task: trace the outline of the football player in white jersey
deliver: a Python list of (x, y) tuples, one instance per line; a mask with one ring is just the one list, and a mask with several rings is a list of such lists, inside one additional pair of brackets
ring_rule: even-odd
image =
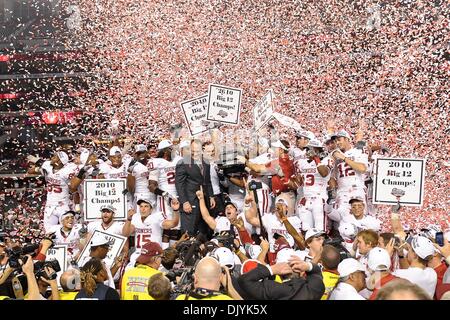
[[(307, 147), (310, 141), (316, 138), (312, 132), (305, 130), (298, 130), (295, 132), (296, 140), (296, 144), (290, 148), (289, 153), (293, 160), (297, 173), (301, 172), (299, 168), (301, 163), (307, 160), (306, 152), (308, 151)], [(297, 189), (296, 204), (303, 198), (303, 189), (301, 185)]]
[(44, 227), (47, 231), (50, 227), (59, 223), (59, 217), (64, 213), (71, 210), (71, 204), (69, 186), (70, 179), (77, 173), (77, 166), (69, 161), (67, 154), (62, 151), (58, 151), (52, 156), (51, 160), (44, 162), (41, 168), (41, 173), (44, 175), (46, 183), (47, 197), (44, 214)]
[(98, 166), (101, 160), (99, 160), (95, 154), (84, 148), (79, 148), (79, 155), (76, 156), (74, 162), (77, 166), (78, 171), (76, 175), (71, 178), (69, 186), (71, 194), (77, 194), (78, 202), (74, 199), (76, 212), (83, 212), (83, 197), (84, 193), (82, 181), (86, 178), (93, 178), (97, 176), (99, 172)]
[[(301, 221), (298, 216), (293, 216), (287, 217), (288, 207), (287, 201), (280, 197), (275, 204), (275, 212), (272, 214), (267, 214), (261, 217), (262, 223), (267, 233), (270, 248), (268, 256), (270, 261), (275, 261), (276, 255), (274, 246), (275, 242), (274, 236), (277, 232), (280, 235), (290, 234), (294, 239), (296, 244), (301, 250), (305, 250), (305, 243), (301, 233)], [(246, 198), (247, 206), (245, 212), (246, 220), (252, 225), (256, 227), (260, 227), (260, 221), (257, 215), (256, 205), (252, 196), (248, 195)], [(249, 203), (251, 207), (247, 207)]]
[(68, 263), (72, 260), (76, 260), (80, 252), (80, 233), (79, 231), (83, 228), (82, 224), (75, 224), (75, 216), (76, 212), (72, 211), (67, 211), (60, 216), (60, 225), (52, 226), (49, 231), (55, 235), (54, 244), (57, 245), (68, 245)]
[(327, 232), (327, 220), (324, 208), (327, 198), (327, 188), (334, 162), (332, 158), (325, 155), (322, 143), (315, 139), (311, 139), (308, 145), (307, 160), (298, 162), (298, 169), (302, 176), (303, 184), (303, 198), (297, 204), (297, 211), (302, 223), (303, 232), (313, 228)]
[(376, 218), (370, 215), (364, 214), (365, 205), (363, 199), (355, 196), (353, 196), (349, 201), (351, 208), (348, 214), (343, 216), (342, 221), (344, 222), (351, 223), (356, 226), (360, 230), (365, 230), (370, 229), (376, 231), (374, 232), (379, 232), (381, 229), (381, 222)]
[[(183, 157), (174, 155), (172, 142), (168, 140), (162, 140), (158, 145), (158, 152), (157, 157), (149, 161), (149, 190), (156, 195), (156, 210), (163, 212), (164, 216), (170, 219), (174, 219), (173, 213), (171, 207), (171, 203), (172, 199), (177, 199), (178, 196), (175, 184), (175, 175), (176, 165)], [(171, 230), (165, 230), (163, 236), (164, 248), (170, 240), (171, 242), (178, 240), (181, 235), (180, 232), (180, 226), (179, 224)]]
[[(99, 165), (100, 172), (99, 173), (98, 178), (103, 179), (127, 179), (128, 175), (128, 168), (131, 158), (123, 156), (120, 148), (114, 145), (109, 151), (108, 161), (104, 162)], [(131, 193), (127, 191), (127, 202), (128, 208), (132, 208), (132, 204), (133, 200)]]
[[(238, 209), (234, 203), (230, 202), (225, 203), (225, 216), (218, 216), (215, 218), (211, 216), (204, 200), (204, 196), (202, 187), (196, 194), (199, 200), (201, 214), (206, 223), (214, 232), (214, 233), (218, 233), (225, 230), (219, 230), (219, 225), (229, 225), (228, 232), (231, 228), (231, 225), (236, 223), (236, 220), (240, 218), (243, 220), (244, 226), (247, 232), (249, 237), (252, 230), (252, 225), (247, 222), (243, 213), (239, 213)], [(239, 238), (239, 231), (235, 228), (235, 235)]]
[(111, 205), (104, 205), (100, 207), (101, 213), (101, 218), (94, 221), (89, 222), (87, 226), (88, 235), (93, 234), (95, 230), (103, 231), (112, 234), (119, 235), (123, 235), (122, 233), (124, 222), (120, 221), (114, 220), (114, 216), (117, 210)]
[(350, 135), (345, 130), (341, 130), (335, 135), (337, 138), (336, 143), (339, 150), (334, 151), (332, 155), (335, 161), (334, 175), (338, 185), (337, 188), (337, 195), (334, 207), (329, 214), (329, 218), (339, 222), (344, 216), (348, 214), (350, 210), (350, 206), (349, 202), (352, 197), (358, 197), (365, 200), (366, 198), (366, 190), (364, 180), (365, 174), (368, 168), (368, 157), (360, 150), (352, 147)]
[(148, 158), (147, 147), (142, 144), (138, 144), (135, 148), (135, 155), (133, 160), (131, 161), (127, 170), (128, 171), (127, 182), (127, 187), (128, 191), (134, 194), (133, 208), (138, 211), (137, 200), (144, 198), (150, 198), (151, 200), (155, 200), (155, 195), (150, 192), (149, 188), (148, 177), (149, 179)]
[[(135, 239), (134, 243), (136, 250), (131, 256), (129, 265), (126, 267), (133, 267), (136, 260), (139, 255), (144, 244), (150, 241), (159, 243), (162, 247), (163, 243), (162, 240), (163, 230), (172, 228), (178, 225), (179, 221), (179, 212), (180, 204), (177, 199), (172, 199), (171, 206), (173, 213), (173, 219), (168, 219), (162, 212), (155, 209), (155, 204), (149, 199), (140, 199), (137, 203), (140, 207), (140, 212), (136, 213), (133, 209), (129, 209), (127, 220), (124, 225), (122, 231), (123, 235), (127, 237), (134, 233), (135, 235)], [(168, 243), (166, 243), (166, 247), (168, 247)]]

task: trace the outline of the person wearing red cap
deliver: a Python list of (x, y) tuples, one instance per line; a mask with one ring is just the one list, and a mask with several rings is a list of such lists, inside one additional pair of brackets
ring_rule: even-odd
[(163, 251), (160, 245), (155, 242), (147, 242), (141, 250), (141, 253), (137, 259), (135, 267), (127, 270), (123, 275), (121, 289), (121, 300), (154, 300), (154, 298), (148, 294), (148, 281), (154, 274), (161, 273), (158, 270), (161, 264)]

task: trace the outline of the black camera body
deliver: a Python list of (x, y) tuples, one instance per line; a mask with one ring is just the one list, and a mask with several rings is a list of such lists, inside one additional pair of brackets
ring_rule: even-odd
[(262, 189), (262, 187), (263, 189), (262, 182), (258, 182), (254, 180), (251, 180), (248, 185), (249, 189), (253, 191), (255, 190)]
[[(57, 276), (57, 272), (61, 271), (61, 269), (58, 261), (56, 260), (50, 260), (48, 261), (38, 261), (34, 263), (34, 266), (36, 279), (38, 279), (42, 277), (48, 280), (55, 280)], [(45, 267), (49, 267), (53, 269), (55, 272), (49, 277), (48, 277), (46, 272), (45, 271)]]
[(234, 240), (235, 238), (233, 233), (229, 232), (223, 232), (213, 237), (215, 239), (225, 247), (233, 251), (234, 251)]
[(16, 269), (21, 267), (21, 265), (19, 261), (20, 258), (24, 264), (26, 261), (25, 255), (30, 254), (34, 256), (35, 251), (39, 248), (39, 244), (28, 244), (22, 247), (16, 247), (9, 249), (4, 250), (7, 254), (9, 258), (8, 262), (10, 267)]
[(352, 257), (350, 253), (348, 251), (343, 245), (342, 242), (343, 242), (343, 238), (339, 236), (340, 237), (330, 238), (330, 237), (324, 240), (323, 245), (330, 245), (334, 247), (339, 250), (340, 256), (340, 261), (344, 260), (345, 259), (350, 258)]

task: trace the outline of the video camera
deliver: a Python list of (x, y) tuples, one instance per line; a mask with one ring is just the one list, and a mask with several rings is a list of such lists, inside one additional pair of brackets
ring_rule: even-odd
[(33, 257), (36, 255), (35, 252), (39, 247), (39, 244), (26, 244), (25, 246), (21, 247), (19, 246), (11, 248), (5, 249), (5, 251), (9, 258), (8, 262), (10, 267), (16, 269), (20, 268), (21, 266), (19, 259), (21, 259), (24, 263), (26, 262), (26, 258), (25, 256), (29, 254)]
[(340, 261), (344, 260), (345, 259), (350, 258), (352, 257), (348, 250), (343, 246), (342, 242), (344, 241), (342, 237), (339, 236), (334, 238), (329, 237), (324, 240), (323, 245), (330, 245), (334, 247), (339, 250), (340, 256)]

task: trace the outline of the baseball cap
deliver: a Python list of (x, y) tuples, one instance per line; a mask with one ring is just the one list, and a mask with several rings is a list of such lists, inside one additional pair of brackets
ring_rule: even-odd
[(141, 250), (141, 255), (137, 258), (136, 262), (140, 264), (146, 264), (150, 261), (152, 257), (160, 255), (162, 255), (163, 251), (161, 247), (158, 243), (149, 241), (151, 242), (149, 242), (145, 243)]
[(241, 274), (244, 274), (254, 269), (260, 264), (262, 265), (263, 264), (259, 261), (255, 259), (248, 259), (243, 262), (241, 268)]
[(336, 135), (326, 134), (324, 137), (323, 142), (326, 143), (332, 140), (333, 140), (333, 139), (335, 136)]
[(116, 208), (113, 206), (109, 204), (110, 205), (103, 205), (100, 207), (100, 211), (106, 210), (110, 211), (114, 213), (116, 212)]
[(139, 200), (138, 198), (137, 205), (139, 205), (143, 202), (150, 204), (152, 208), (155, 206), (155, 202), (149, 198), (140, 198)]
[(359, 271), (365, 272), (365, 268), (364, 267), (360, 262), (353, 258), (349, 258), (342, 260), (339, 264), (337, 270), (339, 274), (340, 278), (342, 278), (348, 276), (353, 273)]
[(298, 137), (303, 137), (308, 139), (311, 140), (315, 138), (315, 136), (311, 131), (305, 130), (298, 130), (295, 132), (295, 136)]
[(316, 139), (312, 139), (308, 142), (308, 146), (310, 147), (323, 148), (323, 143)]
[(427, 238), (423, 236), (417, 236), (412, 239), (411, 246), (413, 250), (420, 258), (425, 259), (430, 256), (434, 255), (435, 251), (435, 248), (432, 242)]
[(332, 136), (333, 137), (344, 137), (350, 139), (351, 139), (351, 137), (349, 133), (345, 130), (341, 130), (339, 131)]
[(110, 240), (106, 238), (107, 237), (102, 234), (99, 234), (91, 240), (91, 247), (95, 247), (100, 246), (109, 245), (111, 244)]
[(180, 149), (185, 147), (189, 147), (190, 145), (190, 141), (188, 140), (184, 140), (180, 142), (179, 147)]
[(276, 263), (281, 263), (288, 262), (292, 255), (295, 255), (295, 250), (291, 248), (284, 248), (280, 250), (279, 250), (276, 256)]
[(369, 251), (368, 258), (368, 268), (372, 270), (373, 271), (385, 271), (390, 269), (391, 265), (391, 259), (388, 252), (384, 249), (379, 247), (375, 247)]
[(214, 250), (213, 255), (218, 261), (221, 266), (226, 266), (231, 269), (234, 268), (235, 264), (234, 259), (234, 255), (232, 251), (228, 248), (224, 247), (221, 247)]
[(286, 151), (290, 150), (279, 140), (276, 141), (276, 142), (272, 144), (272, 147), (280, 148)]
[(226, 203), (225, 201), (224, 208), (225, 208), (229, 205), (230, 205), (234, 206), (236, 210), (238, 209), (236, 204), (235, 203), (231, 201), (227, 201)]
[(276, 254), (282, 250), (287, 248), (290, 249), (291, 249), (291, 247), (288, 241), (284, 236), (279, 236), (275, 241), (274, 246), (274, 250)]
[(276, 201), (276, 203), (280, 203), (285, 205), (288, 206), (288, 202), (284, 199), (279, 197)]
[(364, 199), (360, 197), (356, 196), (354, 196), (350, 198), (349, 203), (350, 204), (351, 204), (356, 201), (359, 201), (364, 202)]
[(117, 146), (113, 146), (109, 151), (109, 156), (116, 156), (118, 152), (121, 156), (121, 149)]
[(173, 145), (171, 141), (166, 139), (167, 140), (163, 140), (159, 142), (158, 147), (157, 149), (160, 150), (167, 148), (172, 147), (172, 145)]
[(305, 241), (308, 241), (310, 238), (325, 235), (325, 232), (323, 230), (315, 229), (317, 228), (312, 228), (308, 230), (305, 235)]
[(67, 164), (69, 162), (69, 158), (67, 154), (63, 151), (57, 151), (56, 153), (59, 159), (63, 165)]
[(147, 151), (147, 147), (143, 144), (139, 144), (135, 146), (135, 151), (136, 153), (141, 152), (145, 152)]
[(228, 218), (224, 217), (221, 217), (216, 220), (216, 225), (215, 232), (230, 231), (231, 225), (231, 223)]
[(348, 222), (341, 222), (338, 229), (340, 234), (344, 240), (354, 240), (358, 232), (358, 231), (357, 227), (353, 224)]
[(249, 247), (247, 249), (248, 257), (249, 255), (251, 259), (257, 259), (258, 255), (261, 253), (262, 249), (259, 245), (249, 245)]
[(74, 211), (70, 210), (60, 215), (62, 216), (59, 217), (59, 221), (61, 225), (62, 224), (62, 220), (63, 221), (65, 217), (70, 216), (70, 215), (75, 216), (76, 213)]

